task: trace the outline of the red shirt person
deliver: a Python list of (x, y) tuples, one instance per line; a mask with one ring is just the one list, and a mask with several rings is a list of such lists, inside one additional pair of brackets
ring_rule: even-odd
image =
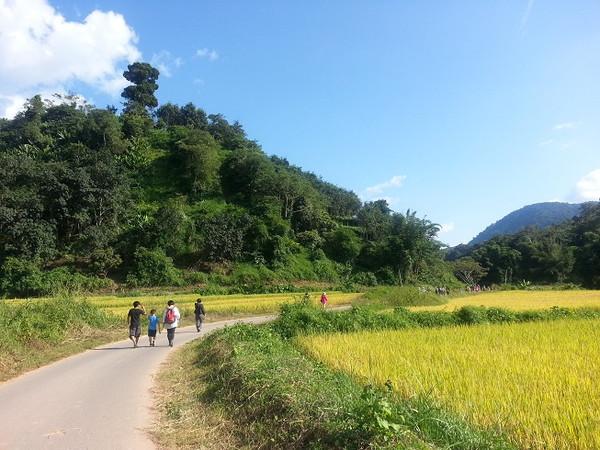
[(326, 306), (328, 302), (328, 298), (325, 292), (323, 292), (320, 298), (320, 302), (324, 308)]

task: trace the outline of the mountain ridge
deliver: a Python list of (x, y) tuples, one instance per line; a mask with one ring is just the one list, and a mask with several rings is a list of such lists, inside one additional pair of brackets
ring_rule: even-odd
[(497, 221), (491, 224), (473, 238), (467, 245), (471, 246), (483, 243), (492, 238), (499, 235), (514, 234), (528, 227), (535, 226), (540, 228), (544, 228), (558, 224), (579, 214), (584, 203), (548, 202), (542, 202), (524, 206), (506, 215)]

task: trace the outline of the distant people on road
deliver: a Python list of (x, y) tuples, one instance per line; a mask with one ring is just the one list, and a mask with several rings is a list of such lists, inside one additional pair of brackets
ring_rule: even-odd
[(138, 301), (133, 301), (133, 308), (130, 309), (127, 317), (129, 329), (129, 337), (133, 344), (134, 348), (137, 348), (140, 335), (141, 335), (141, 316), (146, 314), (143, 305)]
[(148, 318), (148, 330), (149, 344), (151, 347), (155, 347), (155, 342), (157, 331), (161, 334), (159, 319), (156, 315), (156, 309), (151, 309), (150, 314)]
[(196, 326), (197, 332), (201, 332), (202, 325), (206, 315), (204, 306), (200, 297), (196, 301), (194, 310), (195, 316)]
[(325, 308), (328, 302), (328, 298), (326, 294), (326, 292), (323, 292), (320, 298), (320, 302), (323, 308)]
[(173, 347), (175, 332), (181, 317), (179, 310), (175, 305), (175, 303), (172, 299), (167, 302), (167, 307), (164, 312), (162, 317), (163, 327), (167, 332), (167, 336), (168, 342), (170, 347)]

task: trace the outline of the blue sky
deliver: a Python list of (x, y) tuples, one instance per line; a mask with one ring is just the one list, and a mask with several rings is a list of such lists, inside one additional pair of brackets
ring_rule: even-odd
[[(101, 106), (120, 103), (118, 75), (131, 59), (141, 58), (163, 68), (158, 95), (160, 102), (194, 103), (209, 112), (218, 112), (243, 124), (249, 136), (259, 142), (267, 153), (281, 156), (359, 194), (364, 199), (387, 198), (396, 211), (412, 209), (445, 227), (439, 238), (450, 244), (466, 242), (494, 220), (523, 205), (545, 201), (577, 201), (600, 198), (600, 3), (596, 1), (500, 1), (496, 2), (356, 1), (232, 1), (228, 2), (148, 1), (0, 0), (0, 21), (29, 24), (46, 30), (31, 44), (54, 51), (38, 68), (29, 62), (0, 74), (0, 113), (9, 114), (18, 100), (36, 91), (73, 90)], [(35, 50), (14, 39), (0, 45), (0, 55), (29, 54)], [(58, 73), (54, 79), (35, 78), (31, 73)], [(60, 73), (57, 60), (70, 69)], [(43, 20), (36, 16), (36, 11), (44, 11)], [(27, 2), (27, 11), (17, 7)]]

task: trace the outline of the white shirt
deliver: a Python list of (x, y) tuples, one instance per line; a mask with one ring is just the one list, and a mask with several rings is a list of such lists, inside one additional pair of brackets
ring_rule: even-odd
[[(180, 314), (179, 310), (176, 306), (172, 305), (174, 306), (170, 306), (164, 310), (162, 318), (163, 326), (165, 329), (169, 329), (176, 328), (180, 319)], [(173, 323), (165, 323), (167, 309), (170, 309), (168, 308), (172, 308), (174, 312), (175, 320)]]

